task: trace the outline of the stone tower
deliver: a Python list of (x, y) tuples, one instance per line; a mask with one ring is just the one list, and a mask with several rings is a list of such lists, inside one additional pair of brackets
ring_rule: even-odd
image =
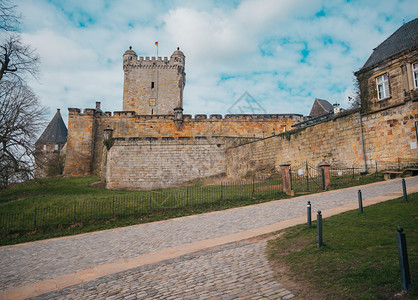
[[(48, 167), (50, 167), (55, 163), (57, 155), (65, 151), (64, 147), (66, 143), (68, 131), (60, 113), (60, 109), (57, 109), (57, 111), (53, 118), (35, 144), (35, 151), (34, 155), (35, 159), (35, 171), (34, 175), (39, 178), (48, 176)], [(58, 173), (62, 173), (62, 170), (58, 172)]]
[(185, 84), (185, 57), (182, 51), (178, 48), (173, 53), (170, 58), (154, 57), (138, 57), (131, 47), (123, 54), (124, 85), (123, 96), (123, 111), (134, 111), (139, 115), (174, 115), (174, 108), (183, 108), (183, 91)]

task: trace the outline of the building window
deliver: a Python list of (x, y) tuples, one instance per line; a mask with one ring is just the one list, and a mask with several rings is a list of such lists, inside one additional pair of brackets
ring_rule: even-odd
[(54, 145), (54, 150), (57, 151), (59, 150), (59, 145), (57, 144)]
[(385, 74), (376, 78), (377, 85), (378, 97), (379, 100), (389, 97), (390, 95), (389, 87), (388, 74)]
[(43, 145), (43, 150), (46, 150), (47, 148), (47, 146), (45, 145)]
[(151, 82), (151, 89), (155, 88), (154, 87), (154, 82)]
[(417, 88), (418, 88), (418, 62), (412, 65), (413, 76), (414, 80), (414, 87)]
[(156, 101), (155, 98), (150, 98), (149, 101), (149, 105), (151, 106), (155, 106)]

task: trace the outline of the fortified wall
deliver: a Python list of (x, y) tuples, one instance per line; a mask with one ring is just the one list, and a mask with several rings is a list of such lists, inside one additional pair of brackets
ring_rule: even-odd
[(99, 175), (106, 183), (108, 188), (147, 189), (176, 185), (202, 177), (225, 175), (232, 179), (238, 179), (259, 169), (272, 168), (279, 170), (281, 164), (297, 165), (308, 161), (315, 166), (324, 162), (340, 167), (349, 167), (377, 161), (379, 166), (395, 163), (396, 157), (418, 161), (417, 141), (418, 93), (418, 61), (417, 56), (418, 18), (406, 24), (376, 48), (362, 69), (355, 73), (360, 87), (361, 110), (348, 111), (334, 115), (325, 122), (322, 117), (308, 120), (291, 131), (293, 125), (304, 121), (304, 117), (298, 114), (232, 115), (194, 115), (183, 115), (183, 91), (185, 84), (185, 56), (178, 48), (168, 59), (139, 57), (131, 48), (123, 54), (124, 85), (123, 112), (102, 112), (99, 106), (94, 109), (69, 108), (67, 151), (64, 175), (71, 176)]
[(117, 140), (108, 153), (106, 179), (107, 187), (113, 189), (125, 188), (136, 189), (145, 189), (158, 188), (177, 185), (199, 178), (214, 176), (226, 176), (226, 170), (225, 153), (226, 143), (220, 138), (213, 138), (199, 137), (195, 139), (187, 137), (172, 138), (166, 137), (161, 139), (156, 138), (152, 139), (134, 140), (134, 139)]
[[(67, 141), (67, 155), (64, 174), (68, 176), (75, 176), (98, 175), (107, 181), (108, 187), (117, 188), (152, 188), (161, 186), (161, 182), (165, 182), (165, 186), (172, 185), (198, 178), (226, 173), (225, 154), (226, 148), (283, 132), (303, 119), (302, 115), (291, 114), (249, 115), (194, 115), (183, 115), (180, 121), (173, 115), (138, 115), (134, 112), (115, 112), (112, 116), (110, 112), (101, 113), (94, 109), (86, 109), (82, 112), (76, 108), (69, 108), (69, 133)], [(108, 153), (105, 145), (106, 131), (111, 131), (113, 144)]]
[[(364, 165), (365, 161), (369, 163), (377, 161), (379, 166), (395, 163), (397, 157), (418, 161), (417, 138), (415, 122), (418, 117), (418, 102), (410, 101), (393, 107), (361, 115), (359, 110), (334, 116), (331, 120), (303, 128), (292, 130), (282, 134), (255, 141), (242, 145), (232, 147), (227, 150), (227, 174), (229, 178), (234, 179), (239, 178), (248, 173), (264, 167), (275, 167), (279, 171), (281, 164), (298, 165), (307, 161), (314, 165), (318, 165), (324, 161), (334, 166), (349, 167), (353, 165)], [(363, 139), (365, 152), (363, 157)]]
[(64, 175), (73, 176), (99, 175), (107, 184), (107, 188), (117, 188), (138, 189), (170, 186), (198, 178), (226, 174), (226, 148), (281, 133), (303, 120), (303, 116), (296, 114), (269, 114), (259, 115), (253, 114), (231, 115), (194, 115), (183, 115), (183, 91), (185, 84), (185, 55), (177, 48), (169, 58), (153, 58), (138, 56), (131, 46), (123, 55), (124, 86), (123, 95), (123, 111), (115, 112), (103, 112), (100, 108), (100, 103), (96, 103), (96, 109), (87, 109), (69, 108), (67, 152)]

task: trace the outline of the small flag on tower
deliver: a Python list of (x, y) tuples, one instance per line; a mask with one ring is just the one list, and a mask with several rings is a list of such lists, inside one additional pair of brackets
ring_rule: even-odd
[(158, 46), (158, 42), (155, 42), (155, 46), (159, 47)]

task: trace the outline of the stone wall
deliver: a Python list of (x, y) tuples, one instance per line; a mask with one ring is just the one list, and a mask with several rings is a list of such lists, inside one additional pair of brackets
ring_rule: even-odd
[(116, 141), (114, 145), (108, 153), (106, 183), (107, 181), (107, 188), (114, 189), (148, 189), (178, 185), (194, 179), (211, 176), (225, 174), (226, 170), (225, 157), (225, 150), (223, 145), (217, 143), (213, 144), (204, 139), (200, 140), (192, 139), (183, 140), (179, 139), (171, 140), (127, 141)]
[(93, 155), (93, 145), (94, 137), (93, 133), (94, 121), (94, 109), (85, 109), (84, 113), (80, 113), (80, 110), (76, 108), (70, 108), (69, 112), (67, 146), (66, 162), (65, 163), (64, 175), (69, 176), (84, 176), (91, 175), (91, 167)]
[[(332, 120), (307, 127), (290, 131), (282, 134), (228, 149), (227, 154), (227, 174), (229, 178), (239, 178), (250, 172), (265, 166), (274, 165), (278, 171), (281, 163), (289, 163), (295, 165), (308, 161), (313, 165), (317, 165), (322, 162), (327, 162), (334, 166), (347, 167), (354, 165), (364, 165), (360, 124), (360, 112), (353, 112), (335, 116)], [(414, 123), (418, 117), (418, 103), (410, 101), (401, 105), (362, 116), (364, 142), (367, 162), (377, 161), (379, 165), (394, 163), (398, 157), (405, 159), (418, 160), (418, 151), (416, 147), (417, 138)]]
[[(182, 127), (178, 130), (172, 116), (138, 116), (130, 112), (115, 112), (113, 116), (109, 113), (102, 115), (96, 114), (92, 121), (94, 125), (92, 128), (82, 122), (86, 118), (85, 114), (79, 114), (81, 119), (77, 119), (77, 112), (70, 112), (69, 123), (69, 128), (75, 128), (76, 130), (68, 132), (68, 141), (75, 140), (79, 141), (89, 136), (94, 137), (90, 146), (84, 143), (81, 148), (73, 147), (70, 151), (72, 155), (66, 167), (66, 174), (76, 176), (84, 176), (86, 168), (90, 166), (90, 174), (104, 175), (103, 167), (105, 163), (103, 151), (104, 130), (108, 128), (113, 129), (113, 137), (126, 139), (151, 138), (157, 138), (182, 137), (186, 138), (207, 137), (229, 137), (233, 139), (258, 139), (283, 132), (292, 125), (303, 120), (301, 115), (228, 115), (223, 118), (219, 115), (196, 115), (194, 119), (189, 115), (185, 115)], [(87, 145), (92, 152), (91, 156), (85, 156)], [(225, 140), (218, 140), (223, 144)], [(79, 150), (81, 155), (76, 155)], [(90, 158), (90, 162), (85, 160)], [(83, 173), (79, 174), (80, 169)]]

